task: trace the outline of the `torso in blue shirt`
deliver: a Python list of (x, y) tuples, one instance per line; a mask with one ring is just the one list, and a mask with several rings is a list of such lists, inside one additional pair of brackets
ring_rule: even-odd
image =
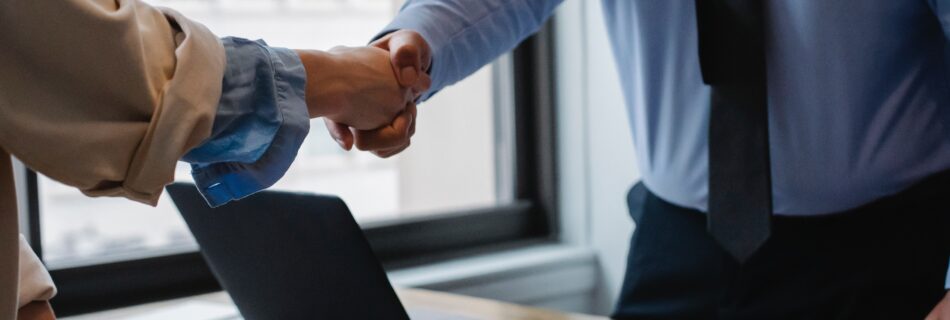
[[(933, 3), (923, 0), (800, 0), (767, 2), (767, 46), (770, 144), (775, 212), (781, 214), (819, 214), (845, 210), (897, 192), (934, 173), (950, 168), (950, 72), (946, 38)], [(707, 132), (709, 117), (709, 89), (701, 83), (696, 44), (695, 14), (692, 0), (604, 0), (605, 12), (628, 108), (633, 135), (645, 183), (661, 197), (684, 206), (705, 209), (707, 198)]]
[[(799, 0), (791, 1), (768, 1), (767, 46), (771, 157), (775, 213), (790, 215), (824, 214), (849, 209), (898, 192), (932, 174), (950, 168), (950, 57), (946, 32), (950, 30), (950, 0)], [(682, 206), (705, 210), (707, 201), (707, 132), (709, 117), (709, 90), (700, 79), (696, 40), (694, 0), (603, 0), (604, 10), (628, 108), (639, 165), (646, 185), (660, 197)], [(412, 0), (387, 29), (409, 28), (421, 32), (434, 48), (433, 92), (470, 74), (535, 30), (560, 0)]]

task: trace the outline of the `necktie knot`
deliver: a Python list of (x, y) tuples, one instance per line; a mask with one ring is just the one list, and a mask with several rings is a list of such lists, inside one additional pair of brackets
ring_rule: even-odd
[(765, 73), (764, 47), (764, 33), (763, 0), (696, 0), (697, 24), (699, 39), (700, 63), (704, 82), (712, 85), (757, 82)]

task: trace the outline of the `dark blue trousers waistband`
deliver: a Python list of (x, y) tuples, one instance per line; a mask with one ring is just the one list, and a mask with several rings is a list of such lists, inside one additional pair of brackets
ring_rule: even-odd
[(617, 319), (922, 319), (942, 297), (950, 252), (950, 172), (930, 178), (900, 193), (846, 212), (812, 217), (775, 216), (771, 238), (749, 261), (741, 266), (730, 258), (706, 232), (706, 216), (698, 211), (676, 206), (657, 197), (640, 183), (627, 195), (630, 213), (636, 223), (627, 262), (627, 271), (615, 314)]

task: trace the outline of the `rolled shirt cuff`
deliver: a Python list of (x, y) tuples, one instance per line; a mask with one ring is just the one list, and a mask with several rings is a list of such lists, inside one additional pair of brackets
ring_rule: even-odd
[[(222, 205), (230, 201), (240, 199), (271, 186), (284, 175), (294, 160), (309, 130), (309, 114), (305, 101), (306, 72), (297, 54), (289, 49), (268, 47), (262, 42), (258, 42), (268, 55), (273, 71), (267, 73), (259, 71), (253, 78), (256, 82), (254, 94), (247, 98), (261, 108), (271, 104), (276, 111), (277, 127), (271, 139), (267, 139), (267, 125), (254, 125), (244, 126), (231, 136), (236, 137), (253, 137), (245, 141), (252, 144), (264, 141), (264, 150), (257, 157), (253, 148), (247, 148), (250, 152), (241, 153), (246, 157), (235, 157), (226, 161), (209, 163), (192, 160), (192, 174), (199, 190), (210, 206), (214, 207)], [(264, 122), (268, 121), (269, 117), (260, 117)], [(218, 149), (223, 153), (227, 153), (227, 149)]]

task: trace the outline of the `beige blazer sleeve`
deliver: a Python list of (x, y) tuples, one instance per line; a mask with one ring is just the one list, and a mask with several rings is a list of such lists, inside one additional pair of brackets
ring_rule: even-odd
[[(176, 161), (186, 152), (209, 136), (220, 93), (225, 63), (224, 50), (216, 36), (203, 26), (185, 18), (173, 10), (152, 7), (137, 0), (0, 0), (0, 148), (19, 158), (29, 167), (92, 196), (121, 196), (154, 205), (166, 184), (172, 181)], [(16, 231), (16, 209), (11, 202), (0, 205), (0, 222), (13, 225), (0, 226), (0, 313), (0, 320), (16, 313), (12, 308), (31, 300), (48, 298), (53, 292), (42, 284), (47, 275), (37, 260), (26, 257), (21, 271), (17, 254), (19, 243)], [(20, 275), (29, 275), (27, 280), (41, 279), (39, 287), (19, 288)], [(0, 180), (1, 199), (11, 200), (12, 184)], [(9, 181), (9, 174), (0, 174)]]
[(185, 18), (173, 10), (152, 7), (137, 0), (0, 0), (0, 82), (0, 146), (32, 168), (54, 179), (76, 187), (91, 196), (121, 196), (154, 205), (164, 186), (172, 181), (176, 161), (186, 152), (209, 136), (220, 93), (225, 63), (224, 50), (216, 36), (203, 26)]

